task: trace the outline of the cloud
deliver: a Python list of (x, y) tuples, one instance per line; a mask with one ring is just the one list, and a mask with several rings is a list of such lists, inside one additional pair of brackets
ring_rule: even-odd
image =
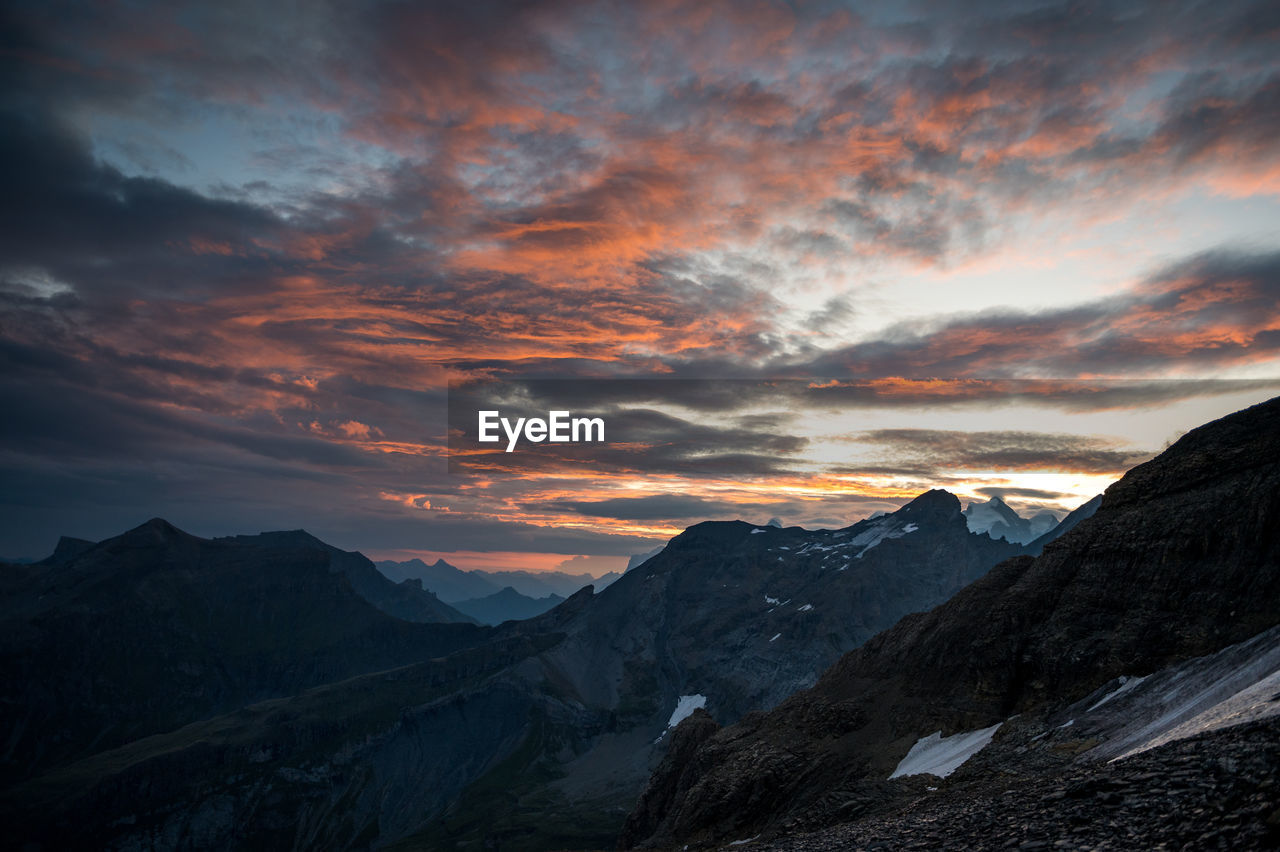
[[(0, 534), (50, 533), (64, 515), (127, 526), (172, 505), (194, 529), (273, 521), (404, 548), (561, 547), (563, 553), (625, 553), (639, 526), (689, 515), (742, 512), (767, 500), (724, 491), (731, 483), (771, 478), (799, 491), (841, 493), (806, 466), (813, 444), (795, 427), (802, 412), (1021, 403), (1074, 412), (1155, 406), (1199, 396), (1273, 392), (1280, 337), (1280, 257), (1269, 244), (1193, 253), (1092, 296), (1011, 308), (980, 301), (965, 315), (919, 302), (910, 320), (879, 328), (879, 309), (900, 276), (945, 276), (1040, 228), (1048, 217), (1140, 216), (1191, 190), (1266, 206), (1280, 188), (1275, 9), (1266, 3), (886, 9), (716, 2), (615, 5), (556, 2), (328, 5), (289, 15), (263, 3), (185, 4), (141, 11), (93, 4), (9, 4), (1, 32), (0, 344), (4, 475), (23, 493)], [(600, 379), (537, 391), (529, 404), (597, 405), (617, 414), (616, 446), (473, 461), (463, 473), (446, 471), (445, 385), (450, 378), (531, 376)], [(861, 472), (945, 479), (959, 463), (1117, 471), (1139, 452), (1095, 439), (988, 432), (866, 438), (886, 456)], [(631, 499), (607, 490), (625, 478), (715, 491)], [(802, 518), (817, 512), (800, 497), (770, 513)], [(1175, 258), (1176, 243), (1155, 243), (1145, 254)], [(861, 494), (860, 508), (899, 497)]]
[(879, 338), (821, 354), (801, 368), (810, 374), (874, 378), (892, 375), (914, 378), (942, 377), (1067, 379), (1076, 377), (1115, 378), (1164, 377), (1181, 372), (1192, 378), (1196, 370), (1274, 361), (1280, 352), (1280, 338), (1275, 329), (1280, 317), (1280, 252), (1254, 253), (1222, 250), (1199, 255), (1170, 265), (1128, 293), (1063, 309), (1034, 311), (991, 311), (959, 318), (942, 318), (924, 330), (900, 327)]
[(961, 431), (926, 429), (884, 429), (858, 433), (850, 439), (884, 447), (891, 456), (913, 460), (926, 469), (1058, 470), (1108, 474), (1124, 470), (1151, 457), (1153, 452), (1125, 448), (1115, 441), (1092, 436), (1014, 431)]
[(677, 495), (653, 495), (645, 497), (622, 498), (588, 501), (564, 501), (546, 508), (572, 511), (586, 516), (615, 518), (625, 520), (660, 520), (679, 521), (687, 525), (700, 519), (733, 515), (741, 509), (734, 504), (697, 497)]

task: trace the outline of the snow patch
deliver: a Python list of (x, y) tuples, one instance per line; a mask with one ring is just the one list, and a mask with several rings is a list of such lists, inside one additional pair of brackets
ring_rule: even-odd
[(766, 604), (777, 605), (781, 603), (780, 599), (774, 598), (765, 594), (764, 599)]
[(1090, 707), (1086, 712), (1093, 712), (1114, 698), (1134, 688), (1147, 679), (1147, 676), (1135, 677), (1125, 676), (1121, 676), (1120, 681), (1121, 685), (1116, 689), (1106, 695)]
[(765, 533), (766, 531), (765, 529), (757, 528), (752, 530), (751, 534), (756, 534)]
[(705, 708), (707, 699), (704, 695), (698, 694), (680, 696), (676, 707), (671, 715), (667, 728), (673, 728), (699, 708)]
[(771, 643), (775, 641), (780, 638), (781, 634), (780, 632), (774, 635), (769, 641)]
[(1240, 691), (1179, 725), (1174, 726), (1127, 752), (1114, 760), (1122, 759), (1172, 741), (1280, 714), (1280, 704), (1277, 700), (1280, 688), (1280, 669), (1256, 683)]
[(803, 606), (799, 607), (798, 612), (804, 612), (812, 610), (813, 606), (810, 604), (804, 604)]
[(942, 737), (940, 730), (917, 741), (889, 777), (894, 778), (911, 775), (928, 774), (944, 777), (949, 775), (988, 744), (1003, 722), (984, 729), (956, 734), (950, 737)]
[(910, 523), (898, 528), (892, 516), (887, 516), (849, 540), (847, 546), (861, 546), (861, 550), (853, 557), (861, 559), (865, 553), (887, 539), (895, 539), (920, 529), (916, 523)]
[(762, 835), (758, 834), (755, 836), (750, 838), (732, 841), (728, 843), (728, 846), (738, 846), (750, 844), (758, 839)]
[(1081, 759), (1104, 760), (1122, 759), (1172, 741), (1280, 714), (1280, 701), (1274, 700), (1280, 690), (1280, 627), (1274, 627), (1246, 641), (1227, 647), (1216, 653), (1178, 663), (1142, 679), (1140, 683), (1106, 696), (1107, 704), (1095, 703), (1096, 711), (1081, 719), (1090, 734), (1106, 741), (1085, 754)]

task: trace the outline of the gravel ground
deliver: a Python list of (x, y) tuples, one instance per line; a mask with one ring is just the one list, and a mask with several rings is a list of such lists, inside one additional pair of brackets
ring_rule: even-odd
[(1054, 849), (1091, 850), (1228, 850), (1280, 849), (1280, 719), (1274, 718), (1176, 742), (1118, 763), (1074, 765), (1057, 775), (1037, 778), (994, 778), (924, 793), (892, 815), (871, 817), (818, 831), (756, 840), (727, 847), (736, 850), (764, 849), (794, 852), (865, 849), (902, 850), (1006, 850)]

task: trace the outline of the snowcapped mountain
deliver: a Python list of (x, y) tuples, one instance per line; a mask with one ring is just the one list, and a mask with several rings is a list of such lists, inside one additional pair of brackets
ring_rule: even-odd
[(970, 502), (963, 511), (970, 531), (977, 533), (985, 533), (994, 539), (1000, 539), (1019, 544), (1027, 544), (1052, 530), (1058, 523), (1058, 518), (1048, 512), (1041, 512), (1028, 519), (1021, 516), (997, 495), (984, 503)]

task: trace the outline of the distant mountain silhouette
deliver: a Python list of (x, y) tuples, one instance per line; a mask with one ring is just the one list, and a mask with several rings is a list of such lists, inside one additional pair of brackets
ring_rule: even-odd
[(308, 687), (468, 646), (486, 635), (470, 620), (416, 587), (391, 584), (361, 555), (337, 550), (301, 531), (219, 539), (199, 539), (158, 518), (97, 544), (64, 538), (51, 558), (33, 566), (4, 566), (4, 594), (0, 607), (0, 727), (9, 732), (0, 777), (13, 781), (55, 764), (264, 699), (294, 694)]
[(565, 599), (589, 584), (600, 590), (621, 576), (614, 571), (598, 578), (585, 574), (573, 574), (557, 571), (487, 571), (479, 569), (464, 571), (441, 559), (429, 565), (418, 558), (402, 562), (385, 560), (374, 563), (387, 577), (397, 582), (407, 579), (420, 579), (423, 587), (435, 593), (441, 600), (451, 604), (490, 596), (509, 586), (525, 597), (540, 599), (552, 594)]
[(543, 598), (534, 599), (521, 594), (509, 586), (500, 591), (485, 597), (455, 603), (454, 607), (482, 624), (497, 625), (509, 620), (523, 620), (542, 614), (565, 600), (562, 596), (553, 594)]

